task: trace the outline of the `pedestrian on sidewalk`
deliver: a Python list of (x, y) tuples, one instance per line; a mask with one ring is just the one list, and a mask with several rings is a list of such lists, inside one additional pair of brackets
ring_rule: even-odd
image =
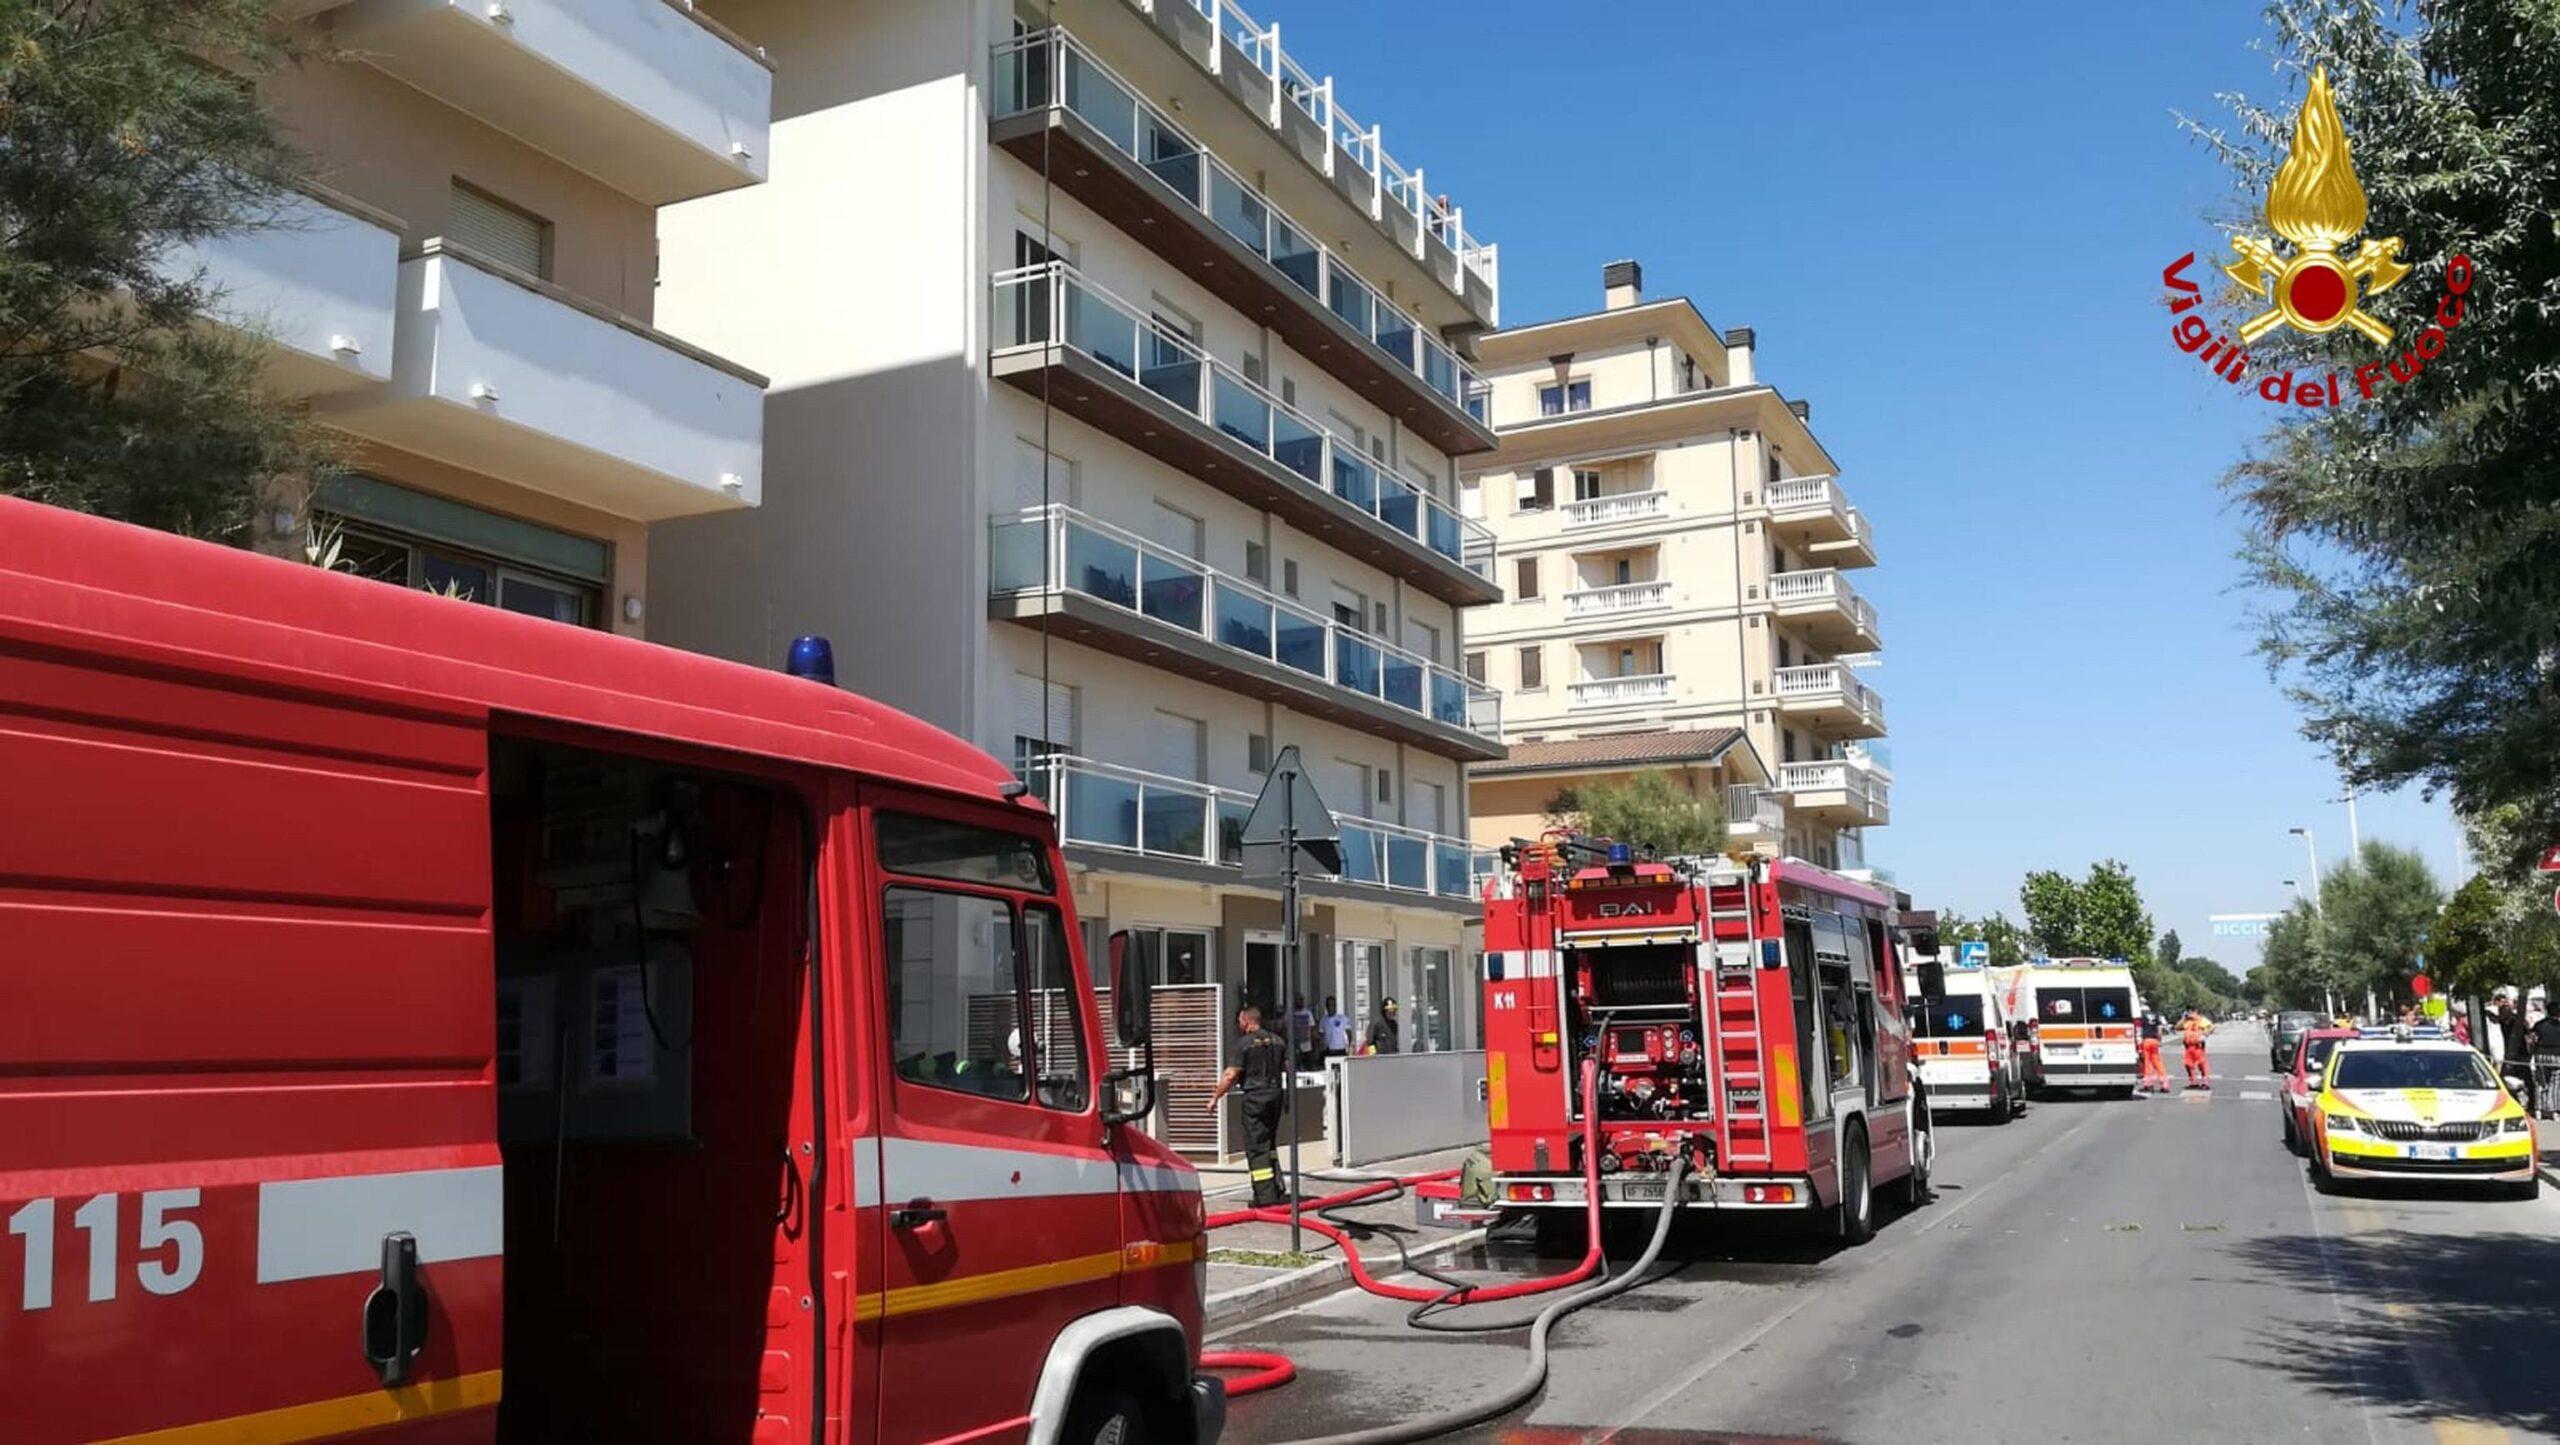
[(2560, 1013), (2547, 1010), (2528, 1028), (2527, 1039), (2531, 1067), (2529, 1072), (2530, 1092), (2524, 1102), (2528, 1110), (2538, 1116), (2560, 1104), (2554, 1097), (2555, 1084), (2560, 1084)]
[(1312, 1071), (1321, 1067), (1322, 1052), (1316, 1017), (1301, 992), (1295, 996), (1291, 1017), (1291, 1029), (1298, 1055), (1295, 1066), (1302, 1070)]
[(2169, 1094), (2170, 1086), (2162, 1056), (2164, 1025), (2156, 1012), (2146, 1010), (2142, 1018), (2139, 1043), (2140, 1073), (2137, 1092)]
[(1382, 1002), (1379, 1017), (1370, 1030), (1369, 1042), (1371, 1054), (1394, 1054), (1400, 1052), (1400, 1026), (1397, 1000), (1390, 995)]
[(2180, 1032), (2184, 1047), (2184, 1062), (2188, 1088), (2210, 1090), (2211, 1086), (2205, 1040), (2211, 1029), (2210, 1023), (2192, 1007), (2181, 1020)]
[(1262, 1028), (1261, 1010), (1249, 1002), (1238, 1009), (1236, 1019), (1240, 1037), (1237, 1061), (1225, 1071), (1206, 1102), (1207, 1111), (1214, 1113), (1229, 1090), (1238, 1090), (1242, 1104), (1248, 1170), (1252, 1188), (1252, 1203), (1257, 1207), (1276, 1207), (1288, 1201), (1277, 1179), (1277, 1133), (1284, 1105), (1283, 1088), (1289, 1074), (1284, 1041)]
[(1340, 1009), (1336, 997), (1327, 995), (1324, 1000), (1324, 1012), (1320, 1024), (1322, 1035), (1324, 1055), (1328, 1059), (1347, 1055), (1351, 1048), (1353, 1024)]

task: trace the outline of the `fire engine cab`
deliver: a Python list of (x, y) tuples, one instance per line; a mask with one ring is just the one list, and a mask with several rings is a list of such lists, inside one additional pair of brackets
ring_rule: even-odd
[[(1860, 1243), (1873, 1233), (1878, 1187), (1915, 1204), (1927, 1195), (1931, 1147), (1927, 1106), (1914, 1076), (1895, 934), (1897, 898), (1871, 886), (1794, 860), (1645, 860), (1626, 848), (1555, 836), (1506, 848), (1504, 866), (1487, 885), (1485, 1007), (1491, 1151), (1499, 1201), (1564, 1225), (1584, 1206), (1586, 1178), (1596, 1176), (1604, 1206), (1658, 1208), (1672, 1158), (1687, 1155), (1684, 1207), (1826, 1214), (1841, 1238)], [(1598, 1158), (1586, 1158), (1585, 1138), (1596, 1112)]]
[(1048, 813), (994, 758), (919, 721), (830, 685), (0, 498), (0, 874), (0, 1437), (10, 1441), (526, 1440), (1023, 1441), (1214, 1437), (1224, 1396), (1199, 1374), (1204, 1211), (1196, 1171), (1142, 1133), (1147, 1022), (1144, 950), (1121, 947), (1108, 1034)]

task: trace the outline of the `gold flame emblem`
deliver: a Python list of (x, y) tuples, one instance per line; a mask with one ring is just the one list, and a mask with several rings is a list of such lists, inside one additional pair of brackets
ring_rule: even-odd
[(2400, 238), (2366, 238), (2351, 255), (2340, 255), (2340, 247), (2365, 227), (2368, 202), (2353, 170), (2347, 138), (2324, 67), (2317, 70), (2298, 113), (2287, 157), (2277, 171), (2264, 208), (2269, 227), (2297, 249), (2289, 261), (2270, 242), (2247, 234), (2232, 238), (2236, 259), (2222, 268), (2235, 282), (2270, 305), (2239, 328), (2242, 342), (2254, 342), (2282, 324), (2316, 335), (2349, 325), (2377, 344), (2389, 344), (2394, 331), (2361, 308), (2363, 298), (2390, 290), (2412, 269), (2400, 260)]

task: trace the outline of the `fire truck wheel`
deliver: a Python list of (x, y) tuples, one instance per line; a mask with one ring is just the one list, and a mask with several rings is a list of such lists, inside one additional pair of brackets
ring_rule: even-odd
[(1080, 1390), (1062, 1425), (1060, 1439), (1068, 1445), (1142, 1445), (1149, 1437), (1146, 1412), (1140, 1402), (1126, 1390), (1111, 1385), (1096, 1385)]
[(1832, 1233), (1845, 1244), (1853, 1247), (1871, 1241), (1875, 1230), (1874, 1203), (1867, 1143), (1863, 1129), (1854, 1126), (1843, 1149), (1841, 1201), (1831, 1210)]

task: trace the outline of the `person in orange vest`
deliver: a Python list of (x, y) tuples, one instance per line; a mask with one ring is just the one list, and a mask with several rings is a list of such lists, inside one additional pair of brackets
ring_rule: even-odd
[(2179, 1026), (2184, 1048), (2184, 1062), (2189, 1088), (2211, 1089), (2205, 1042), (2212, 1026), (2192, 1007), (2183, 1017)]
[(2167, 1094), (2171, 1088), (2162, 1057), (2164, 1026), (2157, 1014), (2146, 1010), (2141, 1021), (2139, 1046), (2140, 1072), (2137, 1092)]

